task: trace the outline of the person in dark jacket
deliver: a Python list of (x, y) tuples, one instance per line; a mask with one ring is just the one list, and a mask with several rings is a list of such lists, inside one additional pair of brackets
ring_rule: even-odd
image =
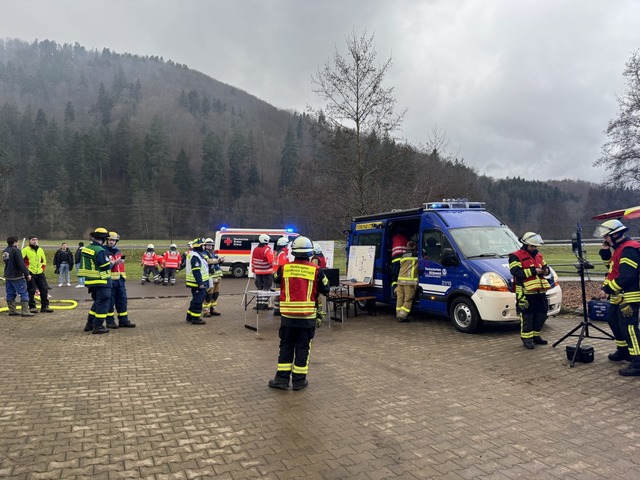
[(68, 248), (66, 243), (62, 243), (61, 248), (56, 251), (53, 263), (58, 275), (59, 282), (58, 287), (60, 287), (66, 284), (66, 286), (71, 286), (70, 279), (70, 268), (74, 263), (74, 256)]
[(29, 310), (29, 296), (27, 288), (27, 281), (31, 281), (31, 275), (24, 262), (22, 254), (17, 245), (18, 240), (14, 235), (7, 238), (8, 247), (4, 249), (2, 256), (4, 263), (4, 271), (6, 298), (10, 316), (15, 316), (19, 315), (16, 308), (16, 298), (19, 294), (21, 305), (21, 315), (24, 317), (35, 316)]
[[(76, 274), (80, 273), (79, 272), (81, 261), (81, 253), (83, 248), (85, 244), (81, 241), (80, 243), (79, 241), (78, 247), (75, 253), (75, 262)], [(84, 288), (85, 284), (85, 280), (84, 277), (78, 276), (78, 286), (77, 284), (75, 288)]]

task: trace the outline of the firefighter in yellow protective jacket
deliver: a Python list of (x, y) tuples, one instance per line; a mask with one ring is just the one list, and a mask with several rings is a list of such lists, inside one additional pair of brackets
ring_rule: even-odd
[(310, 239), (299, 235), (292, 243), (292, 253), (295, 258), (293, 262), (279, 267), (276, 273), (276, 277), (281, 286), (280, 301), (281, 323), (279, 332), (280, 344), (277, 371), (274, 379), (270, 380), (268, 384), (270, 388), (288, 389), (291, 378), (293, 390), (302, 390), (308, 386), (307, 376), (309, 365), (309, 357), (311, 342), (314, 337), (318, 315), (317, 298), (318, 294), (328, 295), (330, 288), (329, 283), (322, 270), (316, 265), (309, 261), (313, 253), (313, 245)]
[(410, 240), (406, 245), (407, 250), (400, 259), (399, 274), (398, 273), (396, 292), (396, 314), (397, 318), (400, 323), (409, 322), (408, 316), (411, 310), (418, 284), (418, 259), (416, 249), (416, 243)]
[(515, 286), (516, 300), (516, 308), (521, 318), (521, 339), (526, 349), (534, 349), (536, 344), (545, 346), (548, 342), (541, 337), (541, 330), (547, 318), (548, 304), (545, 292), (552, 287), (546, 278), (550, 273), (550, 269), (537, 248), (544, 243), (540, 235), (533, 232), (526, 232), (520, 239), (523, 247), (509, 255), (509, 266)]
[(628, 229), (618, 220), (608, 220), (596, 228), (594, 235), (604, 239), (605, 244), (613, 249), (609, 271), (598, 294), (598, 298), (603, 299), (609, 298), (611, 305), (609, 324), (615, 338), (617, 347), (616, 351), (607, 357), (612, 361), (620, 361), (627, 360), (631, 362), (629, 367), (620, 369), (619, 374), (623, 376), (640, 376), (640, 335), (639, 326), (640, 288), (639, 284), (640, 276), (639, 270), (640, 262), (640, 243), (635, 241), (623, 235)]

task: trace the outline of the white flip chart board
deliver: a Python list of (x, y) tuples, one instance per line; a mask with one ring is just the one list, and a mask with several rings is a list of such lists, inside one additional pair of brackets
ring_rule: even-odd
[(371, 281), (373, 276), (375, 256), (375, 246), (351, 246), (349, 252), (347, 276), (348, 279), (354, 279), (359, 282)]

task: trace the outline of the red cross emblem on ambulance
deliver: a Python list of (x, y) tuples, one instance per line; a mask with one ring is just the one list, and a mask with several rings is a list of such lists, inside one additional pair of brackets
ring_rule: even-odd
[(224, 241), (225, 244), (228, 248), (233, 242), (234, 241), (230, 238), (226, 238)]

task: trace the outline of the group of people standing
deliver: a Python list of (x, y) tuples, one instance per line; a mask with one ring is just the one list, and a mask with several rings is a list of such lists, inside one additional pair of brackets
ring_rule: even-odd
[[(20, 315), (25, 317), (34, 315), (38, 312), (36, 297), (39, 291), (40, 299), (40, 312), (47, 313), (53, 312), (49, 303), (49, 287), (45, 273), (47, 266), (46, 256), (43, 249), (38, 244), (38, 237), (31, 235), (27, 246), (22, 251), (18, 247), (18, 239), (14, 236), (7, 237), (7, 246), (3, 252), (3, 259), (5, 266), (4, 272), (6, 297), (10, 317)], [(20, 314), (17, 310), (17, 297), (20, 297)]]
[[(137, 325), (128, 319), (126, 283), (125, 259), (117, 245), (120, 238), (116, 232), (110, 232), (103, 228), (96, 228), (90, 235), (91, 243), (80, 250), (80, 262), (78, 272), (79, 278), (84, 278), (84, 284), (89, 290), (93, 303), (88, 314), (84, 331), (90, 331), (94, 334), (108, 333), (109, 329), (128, 328), (133, 328)], [(116, 322), (116, 311), (118, 322)]]
[[(618, 220), (607, 220), (596, 228), (593, 236), (604, 239), (599, 254), (608, 266), (608, 271), (602, 286), (598, 291), (597, 298), (601, 300), (608, 300), (610, 306), (607, 320), (616, 344), (616, 350), (607, 356), (609, 360), (615, 362), (629, 361), (630, 365), (619, 370), (620, 376), (640, 376), (640, 334), (639, 325), (640, 303), (640, 243), (627, 236), (628, 228)], [(514, 279), (518, 311), (521, 318), (521, 336), (524, 347), (531, 350), (537, 345), (544, 345), (549, 343), (541, 337), (541, 331), (547, 317), (548, 306), (545, 293), (550, 287), (548, 280), (549, 268), (538, 249), (543, 243), (542, 238), (534, 232), (527, 232), (520, 239), (523, 245), (521, 249), (510, 254), (509, 263)]]

